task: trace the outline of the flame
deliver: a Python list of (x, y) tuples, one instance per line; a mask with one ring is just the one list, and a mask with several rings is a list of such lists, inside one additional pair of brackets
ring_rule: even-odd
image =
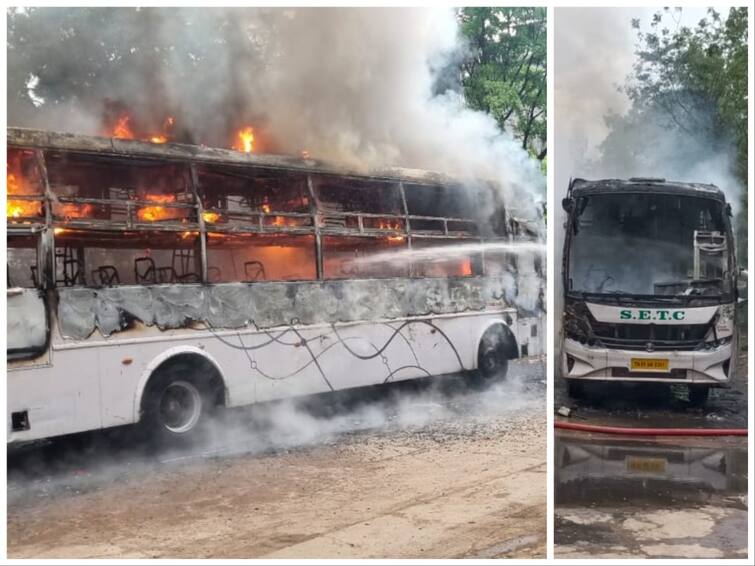
[(262, 210), (265, 214), (269, 214), (271, 211), (270, 205), (266, 203), (264, 204), (263, 204), (261, 208)]
[(233, 146), (233, 149), (247, 153), (253, 153), (254, 143), (255, 138), (253, 128), (250, 126), (246, 126), (237, 132), (236, 141)]
[(204, 210), (203, 215), (204, 222), (209, 223), (216, 223), (220, 218), (220, 214), (216, 212), (210, 211), (205, 211)]
[(54, 208), (54, 212), (57, 216), (61, 216), (66, 219), (79, 218), (84, 218), (90, 216), (93, 210), (93, 205), (88, 204), (64, 203), (66, 204), (57, 204)]
[(305, 149), (301, 151), (301, 157), (304, 159), (309, 159), (310, 157), (310, 152), (307, 150)]
[(162, 133), (153, 135), (149, 137), (149, 141), (153, 143), (159, 144), (163, 144), (170, 140), (170, 133), (175, 123), (175, 119), (171, 116), (167, 116), (163, 123), (162, 129)]
[(404, 236), (389, 236), (387, 239), (392, 242), (402, 242), (405, 240)]
[[(137, 139), (137, 135), (135, 134), (131, 124), (131, 116), (128, 114), (123, 114), (118, 118), (109, 135), (114, 138), (125, 139)], [(144, 137), (139, 136), (139, 138), (152, 143), (163, 144), (170, 140), (170, 133), (175, 123), (175, 119), (171, 116), (167, 116), (163, 123), (160, 133), (148, 134)]]
[(40, 207), (38, 202), (21, 200), (7, 200), (7, 209), (6, 216), (9, 218), (19, 218), (33, 216), (40, 216)]
[(462, 264), (461, 269), (461, 276), (471, 276), (472, 274), (472, 269), (471, 262), (469, 259), (465, 259)]
[(60, 235), (66, 232), (66, 229), (61, 227), (55, 227), (53, 231), (55, 235)]
[[(137, 216), (139, 220), (151, 222), (173, 218), (176, 216), (177, 209), (169, 209), (163, 206), (146, 206), (137, 210)], [(177, 196), (169, 194), (165, 195), (153, 194), (146, 194), (145, 200), (158, 203), (174, 203)]]
[(127, 139), (134, 139), (134, 134), (129, 124), (130, 120), (130, 115), (125, 114), (119, 117), (115, 125), (112, 130), (112, 137), (116, 138)]
[[(7, 174), (7, 195), (27, 195), (34, 194), (33, 190), (28, 185), (20, 173), (21, 167), (20, 158), (16, 159), (9, 159), (7, 165), (8, 169)], [(34, 216), (41, 216), (42, 212), (41, 207), (41, 203), (37, 201), (14, 199), (8, 199), (7, 202), (6, 214), (7, 218), (18, 218)], [(11, 169), (15, 169), (12, 173)]]

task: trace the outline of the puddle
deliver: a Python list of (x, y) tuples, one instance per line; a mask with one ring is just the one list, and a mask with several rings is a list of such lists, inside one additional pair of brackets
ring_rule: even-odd
[(575, 437), (557, 434), (555, 440), (555, 505), (595, 507), (648, 505), (661, 507), (670, 504), (701, 504), (715, 498), (743, 508), (747, 489), (747, 458), (746, 441), (725, 439), (664, 442), (649, 442), (645, 440), (583, 436)]
[(555, 519), (554, 532), (555, 554), (557, 558), (741, 558), (747, 557), (747, 444), (744, 438), (682, 438), (646, 439), (567, 433), (557, 433), (555, 439)]

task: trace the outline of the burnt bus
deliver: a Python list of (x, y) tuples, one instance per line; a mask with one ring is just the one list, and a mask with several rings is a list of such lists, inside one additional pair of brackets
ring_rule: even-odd
[(541, 229), (535, 224), (517, 219), (490, 182), (465, 183), (437, 173), (415, 170), (356, 171), (314, 160), (170, 143), (163, 144), (11, 128), (8, 132), (8, 291), (8, 435), (10, 443), (140, 422), (154, 436), (174, 440), (192, 437), (216, 408), (248, 405), (272, 400), (435, 375), (460, 373), (482, 383), (504, 376), (510, 359), (544, 353), (541, 252), (514, 253), (517, 243), (535, 242)]
[(562, 272), (564, 297), (561, 373), (568, 381), (569, 394), (576, 397), (583, 394), (585, 384), (591, 381), (659, 382), (688, 384), (690, 403), (704, 404), (711, 388), (729, 384), (736, 369), (737, 336), (736, 311), (738, 270), (730, 220), (731, 210), (722, 191), (713, 185), (673, 182), (652, 178), (632, 178), (628, 180), (572, 180), (562, 204), (567, 214)]

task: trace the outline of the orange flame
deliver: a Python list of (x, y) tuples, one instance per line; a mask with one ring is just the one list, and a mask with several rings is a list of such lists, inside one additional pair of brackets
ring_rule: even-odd
[(220, 214), (217, 213), (212, 211), (205, 211), (204, 210), (203, 215), (204, 222), (209, 223), (216, 223), (220, 218)]
[(130, 116), (124, 113), (117, 121), (112, 131), (112, 137), (116, 138), (127, 139), (134, 139), (134, 135), (130, 125)]
[(54, 206), (54, 213), (58, 216), (63, 216), (66, 220), (74, 218), (84, 218), (90, 216), (93, 210), (92, 205), (88, 204), (64, 203), (66, 204), (59, 204)]
[(237, 139), (233, 146), (233, 149), (247, 153), (253, 153), (255, 137), (253, 128), (250, 126), (246, 126), (237, 132)]
[[(180, 211), (176, 209), (172, 209), (157, 205), (159, 206), (146, 206), (137, 210), (137, 216), (139, 220), (151, 222), (173, 218), (175, 218)], [(169, 194), (167, 195), (149, 194), (145, 196), (145, 200), (163, 204), (175, 202), (177, 196)]]
[(162, 129), (162, 133), (153, 135), (149, 137), (149, 141), (153, 143), (159, 144), (163, 144), (170, 140), (170, 133), (175, 123), (175, 119), (171, 116), (167, 116), (163, 123)]
[[(7, 165), (8, 169), (7, 174), (7, 195), (27, 195), (34, 194), (32, 187), (28, 186), (21, 174), (21, 167), (19, 159), (9, 159)], [(9, 218), (19, 218), (35, 216), (42, 216), (41, 201), (35, 201), (15, 199), (7, 199), (6, 216)], [(11, 168), (15, 170), (12, 173)]]

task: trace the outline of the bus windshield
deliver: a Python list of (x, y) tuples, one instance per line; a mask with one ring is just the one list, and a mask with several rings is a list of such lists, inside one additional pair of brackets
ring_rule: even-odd
[(570, 291), (587, 293), (668, 296), (716, 296), (728, 292), (730, 286), (728, 264), (730, 242), (722, 202), (708, 198), (667, 194), (633, 193), (585, 195), (576, 199), (567, 253), (569, 264), (567, 285)]

